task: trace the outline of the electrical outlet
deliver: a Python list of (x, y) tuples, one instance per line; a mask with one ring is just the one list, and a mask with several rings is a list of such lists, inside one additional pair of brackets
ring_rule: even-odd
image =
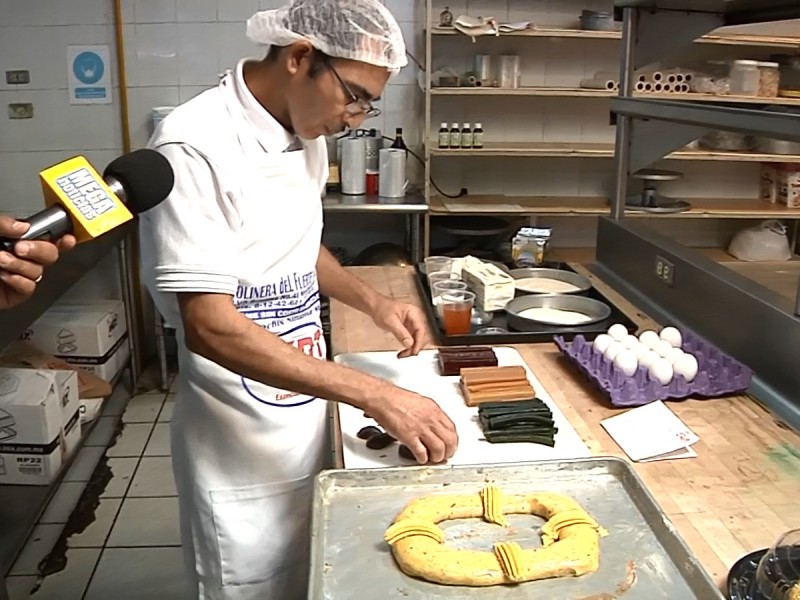
[(6, 76), (6, 83), (9, 85), (30, 84), (30, 72), (27, 70), (9, 70), (5, 72)]
[(655, 276), (668, 286), (672, 286), (674, 283), (675, 265), (663, 257), (657, 255), (655, 261)]
[(32, 103), (8, 103), (8, 111), (9, 119), (29, 119), (33, 118), (33, 107)]

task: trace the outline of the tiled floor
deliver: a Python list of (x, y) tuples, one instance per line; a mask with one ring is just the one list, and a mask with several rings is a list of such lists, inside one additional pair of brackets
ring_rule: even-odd
[[(7, 578), (10, 600), (139, 600), (145, 598), (164, 600), (183, 600), (189, 596), (185, 581), (178, 528), (177, 497), (170, 462), (169, 426), (175, 397), (160, 392), (135, 396), (127, 405), (124, 396), (111, 397), (104, 408), (103, 414), (66, 476)], [(77, 529), (66, 540), (66, 567), (43, 578), (39, 573), (40, 563), (56, 545), (68, 520), (70, 529)], [(108, 468), (111, 477), (104, 487), (86, 486), (94, 474), (94, 482), (102, 480), (97, 475)], [(112, 446), (108, 447), (115, 435), (115, 415), (122, 414), (122, 429)], [(79, 512), (83, 518), (75, 520)]]

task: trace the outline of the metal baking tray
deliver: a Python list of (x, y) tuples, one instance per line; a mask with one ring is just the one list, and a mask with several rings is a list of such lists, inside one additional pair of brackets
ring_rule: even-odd
[[(539, 598), (551, 600), (606, 599), (635, 600), (720, 599), (724, 598), (628, 463), (618, 458), (594, 458), (487, 466), (421, 467), (325, 471), (317, 477), (314, 495), (311, 570), (308, 597), (314, 600), (364, 600), (422, 598), (430, 600), (464, 598), (496, 599)], [(478, 588), (439, 585), (409, 577), (397, 568), (389, 548), (383, 541), (384, 532), (402, 508), (414, 498), (432, 494), (476, 493), (487, 482), (497, 482), (506, 494), (539, 491), (560, 492), (575, 498), (610, 534), (600, 540), (601, 554), (599, 571), (582, 577), (544, 580), (515, 585)], [(533, 516), (510, 515), (510, 529), (502, 529), (475, 519), (443, 522), (447, 543), (466, 548), (490, 550), (497, 541), (516, 541), (525, 547), (539, 546), (541, 519)], [(635, 581), (625, 593), (620, 593), (634, 572)]]

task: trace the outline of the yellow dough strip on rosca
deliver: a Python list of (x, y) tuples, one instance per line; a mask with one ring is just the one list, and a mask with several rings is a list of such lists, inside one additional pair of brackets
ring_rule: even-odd
[[(578, 576), (595, 571), (599, 568), (599, 537), (607, 533), (572, 498), (556, 493), (505, 494), (495, 486), (487, 486), (477, 494), (463, 495), (436, 495), (419, 498), (410, 503), (402, 510), (386, 533), (385, 539), (391, 546), (394, 558), (404, 573), (436, 583), (451, 585), (482, 586), (516, 583), (556, 577)], [(437, 524), (446, 520), (482, 517), (490, 522), (506, 524), (506, 514), (533, 514), (548, 520), (542, 528), (543, 548), (525, 549), (514, 543), (497, 543), (493, 552), (454, 548), (444, 544), (444, 534)]]

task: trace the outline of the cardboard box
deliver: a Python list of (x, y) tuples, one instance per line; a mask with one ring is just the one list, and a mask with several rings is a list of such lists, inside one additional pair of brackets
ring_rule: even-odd
[(126, 364), (130, 356), (131, 351), (128, 336), (126, 333), (105, 356), (97, 357), (64, 357), (69, 364), (106, 381), (111, 381), (120, 371)]
[(0, 483), (11, 484), (47, 485), (58, 473), (63, 463), (77, 447), (81, 436), (81, 426), (76, 374), (68, 371), (55, 371), (5, 368), (0, 370)]
[(10, 367), (70, 371), (76, 373), (79, 399), (96, 398), (104, 398), (110, 396), (113, 390), (111, 385), (103, 379), (71, 365), (65, 361), (43, 352), (28, 342), (16, 341), (10, 345), (0, 357), (0, 367)]
[(74, 364), (79, 359), (94, 359), (110, 356), (118, 343), (127, 331), (127, 327), (124, 306), (121, 301), (104, 300), (77, 304), (57, 304), (53, 306), (23, 333), (22, 338), (44, 351)]
[(22, 335), (24, 339), (46, 352), (52, 353), (55, 357), (107, 381), (112, 380), (119, 372), (130, 356), (124, 307), (122, 301), (103, 300), (87, 303), (55, 304)]

